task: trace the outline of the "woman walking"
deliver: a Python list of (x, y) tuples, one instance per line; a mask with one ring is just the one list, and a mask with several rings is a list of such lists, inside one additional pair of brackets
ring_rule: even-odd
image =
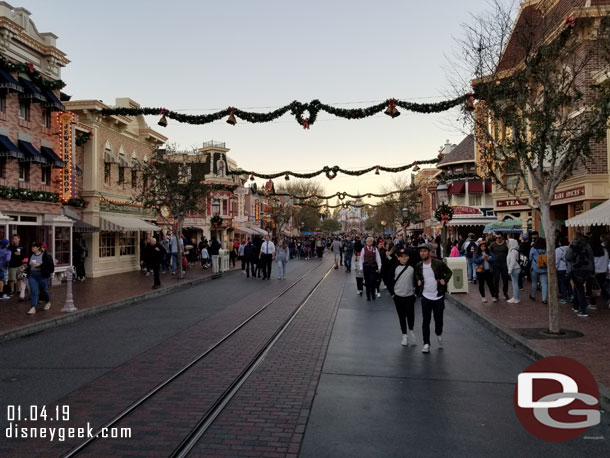
[(487, 284), (493, 302), (497, 301), (492, 277), (493, 271), (494, 256), (493, 255), (487, 246), (487, 242), (481, 241), (477, 249), (473, 258), (473, 262), (475, 266), (475, 270), (479, 286), (479, 290), (483, 303), (487, 302), (485, 295), (485, 284)]
[[(388, 282), (388, 289), (394, 301), (399, 320), (400, 327), (402, 332), (402, 340), (401, 344), (404, 346), (408, 345), (410, 340), (411, 345), (416, 345), (416, 339), (414, 331), (414, 326), (415, 316), (414, 307), (416, 300), (414, 282), (414, 268), (408, 264), (409, 256), (406, 250), (402, 249), (398, 251), (398, 259), (399, 263), (394, 269)], [(407, 332), (407, 323), (408, 325), (408, 335)]]
[(279, 274), (278, 279), (285, 279), (286, 270), (286, 266), (289, 258), (289, 250), (287, 245), (285, 241), (283, 241), (277, 250), (276, 255), (276, 260), (278, 264), (278, 270)]
[(546, 240), (543, 238), (537, 238), (530, 252), (529, 258), (531, 263), (532, 275), (532, 284), (530, 297), (534, 302), (536, 299), (538, 281), (540, 282), (542, 299), (543, 304), (547, 304), (548, 291), (547, 274)]
[(519, 242), (515, 239), (512, 238), (508, 240), (509, 254), (508, 252), (507, 260), (508, 272), (511, 278), (513, 293), (512, 298), (506, 301), (510, 303), (520, 303), (519, 294), (519, 278), (521, 271), (521, 267), (519, 263), (520, 258), (519, 247)]
[(27, 273), (29, 279), (29, 283), (31, 303), (31, 307), (27, 314), (35, 314), (39, 296), (45, 302), (44, 310), (49, 310), (51, 306), (50, 297), (48, 290), (49, 279), (54, 270), (54, 263), (52, 257), (47, 253), (43, 251), (43, 244), (35, 241), (32, 245), (32, 253), (29, 259)]

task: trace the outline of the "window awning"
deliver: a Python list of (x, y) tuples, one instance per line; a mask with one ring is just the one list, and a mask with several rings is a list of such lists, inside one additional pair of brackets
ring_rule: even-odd
[(24, 91), (20, 96), (22, 98), (31, 99), (37, 102), (47, 102), (46, 98), (40, 91), (34, 83), (19, 76), (19, 84), (23, 87)]
[(267, 231), (257, 227), (250, 227), (250, 229), (254, 231), (256, 234), (263, 235), (268, 235), (268, 233)]
[(160, 228), (136, 217), (112, 215), (105, 215), (100, 217), (100, 222), (101, 230), (106, 231), (118, 232), (125, 231), (158, 231)]
[(237, 227), (233, 229), (235, 230), (235, 232), (243, 233), (244, 234), (248, 235), (252, 235), (256, 234), (256, 232), (249, 228), (245, 227)]
[(461, 181), (463, 182), (456, 182), (451, 185), (449, 189), (449, 194), (464, 194), (465, 190), (465, 182)]
[(471, 193), (483, 193), (483, 182), (481, 181), (469, 181), (468, 184), (468, 192)]
[(446, 225), (450, 227), (473, 226), (484, 226), (492, 222), (497, 221), (496, 217), (490, 217), (468, 218), (459, 218), (458, 216), (454, 216)]
[(485, 183), (485, 193), (491, 193), (492, 191), (492, 185), (491, 180), (486, 180)]
[(17, 159), (23, 159), (24, 155), (16, 145), (6, 136), (0, 134), (0, 157), (11, 157)]
[(131, 163), (128, 161), (124, 155), (119, 155), (118, 160), (119, 166), (124, 167), (131, 167)]
[(47, 101), (41, 105), (44, 107), (51, 108), (52, 108), (59, 111), (65, 111), (65, 107), (53, 92), (48, 90), (43, 90), (43, 94), (45, 97)]
[(105, 150), (104, 153), (104, 162), (107, 163), (116, 163), (118, 162), (116, 158), (112, 153), (111, 151), (107, 150)]
[(565, 221), (565, 225), (569, 227), (605, 226), (610, 226), (610, 200), (609, 200), (593, 208), (569, 219)]
[(24, 162), (35, 162), (43, 164), (48, 164), (48, 160), (39, 152), (34, 147), (30, 142), (22, 141), (24, 140), (19, 140), (18, 143), (19, 150), (23, 153), (24, 157), (21, 161)]
[(95, 233), (100, 232), (100, 228), (79, 220), (75, 220), (75, 222), (73, 226), (72, 225), (73, 231), (73, 232), (78, 233)]
[(3, 69), (0, 69), (0, 89), (4, 89), (15, 92), (23, 92), (23, 88), (19, 84), (15, 78), (7, 71)]
[(53, 149), (48, 147), (42, 146), (41, 151), (42, 155), (45, 156), (48, 161), (48, 163), (54, 167), (59, 168), (65, 168), (66, 163), (57, 156)]

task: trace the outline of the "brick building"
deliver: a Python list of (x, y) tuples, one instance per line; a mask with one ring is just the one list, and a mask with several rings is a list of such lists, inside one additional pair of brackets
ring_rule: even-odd
[(57, 262), (56, 272), (62, 272), (72, 262), (72, 230), (73, 220), (63, 215), (62, 203), (74, 204), (78, 189), (72, 187), (77, 165), (70, 148), (60, 153), (62, 138), (59, 134), (61, 113), (64, 108), (60, 100), (61, 68), (70, 63), (65, 54), (56, 47), (56, 34), (39, 32), (30, 17), (30, 12), (23, 8), (14, 8), (6, 2), (0, 2), (0, 235), (3, 238), (16, 233), (20, 235), (27, 253), (32, 242), (37, 241), (44, 242)]
[[(610, 0), (529, 0), (522, 3), (510, 38), (505, 48), (497, 70), (500, 75), (507, 75), (519, 68), (524, 58), (525, 54), (520, 36), (533, 36), (537, 39), (549, 39), (557, 35), (565, 26), (567, 16), (577, 21), (576, 32), (583, 38), (581, 52), (588, 50), (595, 36), (595, 28), (608, 13), (610, 6)], [(587, 167), (581, 166), (557, 187), (551, 210), (551, 218), (562, 233), (568, 235), (564, 221), (592, 208), (610, 197), (610, 178), (608, 165), (610, 161), (610, 151), (606, 140), (598, 143), (592, 144), (592, 156)], [(493, 193), (494, 209), (500, 221), (508, 217), (519, 218), (523, 223), (523, 230), (542, 230), (539, 217), (530, 205), (531, 203), (518, 174), (508, 171), (504, 176), (505, 184), (515, 192), (509, 193), (499, 186), (494, 186)], [(601, 83), (608, 80), (608, 68), (597, 59), (592, 59), (580, 74), (578, 82), (584, 88), (588, 88), (594, 83)], [(488, 116), (484, 102), (479, 102), (476, 109), (476, 118), (485, 120)], [(480, 171), (485, 171), (480, 153), (481, 146), (477, 143), (477, 160), (480, 165)], [(592, 96), (590, 90), (585, 89), (585, 99)], [(590, 18), (585, 21), (578, 22), (580, 18)], [(489, 120), (491, 126), (494, 121)]]
[[(98, 100), (79, 100), (64, 103), (68, 112), (64, 115), (73, 117), (76, 136), (86, 135), (90, 138), (76, 152), (78, 157), (82, 155), (82, 172), (76, 181), (76, 187), (82, 187), (82, 197), (87, 204), (78, 215), (84, 223), (99, 228), (101, 232), (89, 232), (82, 235), (88, 245), (89, 253), (85, 267), (88, 276), (95, 277), (137, 270), (140, 264), (140, 243), (149, 234), (159, 229), (154, 223), (157, 217), (155, 213), (131, 202), (138, 182), (143, 179), (136, 163), (148, 160), (152, 155), (152, 151), (166, 142), (167, 138), (149, 127), (143, 116), (102, 116), (100, 111), (108, 106)], [(128, 98), (118, 98), (115, 105), (121, 107), (139, 107), (137, 103)]]

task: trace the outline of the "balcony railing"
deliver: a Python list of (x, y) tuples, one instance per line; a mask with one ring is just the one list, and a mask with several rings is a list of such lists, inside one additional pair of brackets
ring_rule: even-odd
[(210, 141), (204, 142), (202, 147), (205, 148), (213, 147), (222, 148), (226, 148), (226, 143), (224, 142), (216, 142), (212, 140), (213, 141)]

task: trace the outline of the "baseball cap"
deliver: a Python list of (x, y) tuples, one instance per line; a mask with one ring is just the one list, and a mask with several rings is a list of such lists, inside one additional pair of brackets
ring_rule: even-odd
[(398, 249), (397, 256), (399, 256), (408, 255), (409, 253), (404, 249), (400, 249), (399, 251)]
[(431, 251), (431, 249), (429, 245), (425, 243), (423, 243), (418, 247), (421, 251), (421, 249), (425, 249), (429, 251)]
[(0, 245), (1, 247), (5, 247), (9, 244), (9, 240), (7, 239), (4, 239), (0, 240)]

